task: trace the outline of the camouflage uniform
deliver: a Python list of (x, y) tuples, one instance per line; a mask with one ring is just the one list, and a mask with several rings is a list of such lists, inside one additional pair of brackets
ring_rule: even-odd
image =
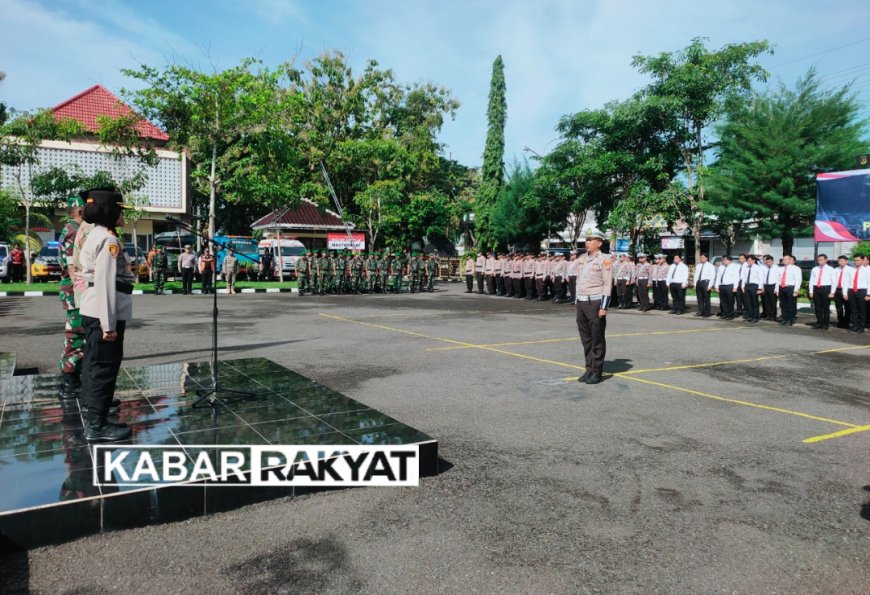
[(164, 295), (164, 285), (166, 280), (168, 265), (168, 259), (166, 253), (161, 249), (152, 256), (151, 267), (153, 274), (155, 295)]
[(297, 262), (297, 273), (299, 280), (298, 288), (300, 297), (307, 291), (311, 293), (311, 267), (310, 260), (306, 252), (300, 256)]
[(426, 264), (427, 282), (427, 291), (431, 292), (433, 289), (434, 280), (437, 275), (438, 259), (434, 256), (430, 256), (430, 257)]
[(374, 254), (370, 254), (366, 262), (367, 278), (367, 288), (369, 293), (374, 293), (377, 277), (377, 270), (378, 264)]
[[(76, 235), (79, 229), (79, 222), (69, 219), (64, 229), (62, 239), (62, 246), (59, 252), (59, 260), (61, 268), (61, 276), (59, 298), (64, 309), (66, 318), (64, 336), (63, 351), (59, 361), (59, 368), (63, 374), (79, 376), (84, 352), (84, 327), (75, 296), (73, 281), (68, 271), (73, 262)], [(79, 197), (73, 197), (83, 204), (72, 204), (74, 199), (70, 197), (68, 204), (70, 208), (84, 205)]]
[(347, 292), (346, 273), (347, 261), (345, 253), (341, 251), (336, 260), (336, 292), (340, 294)]
[(403, 274), (406, 266), (406, 262), (403, 256), (400, 254), (395, 256), (392, 264), (393, 286), (395, 293), (400, 294), (401, 292)]
[(310, 283), (311, 283), (310, 289), (312, 294), (318, 294), (320, 286), (320, 251), (315, 251), (312, 255), (310, 263), (311, 275)]
[(365, 264), (359, 253), (356, 253), (351, 261), (352, 287), (353, 294), (359, 294), (361, 289), (361, 281), (363, 270)]

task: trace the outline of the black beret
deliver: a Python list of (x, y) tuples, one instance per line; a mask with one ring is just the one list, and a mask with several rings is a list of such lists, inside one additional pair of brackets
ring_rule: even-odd
[(104, 204), (109, 205), (116, 204), (122, 207), (123, 199), (122, 195), (113, 188), (107, 187), (103, 187), (86, 190), (80, 193), (81, 198), (88, 204)]

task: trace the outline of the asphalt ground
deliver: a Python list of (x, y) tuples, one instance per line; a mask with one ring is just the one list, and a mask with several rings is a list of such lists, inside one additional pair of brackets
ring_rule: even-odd
[[(204, 518), (90, 537), (0, 562), (7, 587), (25, 587), (35, 592), (475, 592), (738, 592), (867, 593), (870, 567), (870, 336), (809, 329), (810, 315), (803, 313), (794, 327), (614, 310), (608, 314), (607, 380), (595, 387), (576, 383), (583, 361), (572, 306), (463, 294), (464, 284), (440, 283), (432, 295), (311, 297), (283, 294), (220, 296), (222, 358), (266, 356), (436, 437), (446, 470), (415, 488), (369, 488), (333, 491), (263, 503)], [(127, 366), (208, 358), (211, 300), (206, 296), (137, 296), (125, 346)], [(55, 298), (0, 299), (0, 350), (18, 352), (18, 366), (53, 371), (60, 346), (60, 307)]]

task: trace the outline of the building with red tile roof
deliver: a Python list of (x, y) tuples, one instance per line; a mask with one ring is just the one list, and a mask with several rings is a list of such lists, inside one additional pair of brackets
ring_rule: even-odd
[[(332, 243), (346, 237), (346, 231), (354, 229), (354, 224), (350, 223), (345, 224), (337, 213), (328, 209), (323, 209), (316, 203), (308, 199), (303, 198), (297, 208), (293, 209), (285, 208), (276, 210), (255, 221), (252, 225), (253, 230), (262, 230), (268, 236), (274, 237), (279, 230), (282, 237), (288, 239), (297, 239), (301, 241), (309, 248), (315, 249), (327, 247), (327, 242)], [(361, 233), (354, 233), (354, 239), (365, 244), (365, 235)]]
[[(95, 133), (98, 128), (98, 116), (106, 116), (114, 118), (130, 116), (134, 111), (113, 94), (101, 85), (97, 84), (55, 106), (51, 110), (57, 118), (70, 118), (81, 123), (91, 132)], [(169, 140), (169, 136), (159, 128), (142, 117), (135, 127), (141, 138), (153, 141), (157, 144), (164, 144)]]

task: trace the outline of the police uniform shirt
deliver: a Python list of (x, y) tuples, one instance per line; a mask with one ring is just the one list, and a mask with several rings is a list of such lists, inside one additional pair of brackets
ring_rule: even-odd
[(809, 288), (809, 292), (812, 293), (815, 287), (823, 287), (828, 286), (834, 288), (836, 285), (838, 279), (835, 270), (830, 265), (826, 264), (823, 266), (817, 266), (812, 269), (810, 277)]
[(535, 261), (534, 268), (534, 275), (536, 279), (542, 279), (546, 276), (547, 272), (547, 260), (540, 258)]
[(621, 280), (625, 280), (630, 281), (633, 279), (634, 271), (634, 264), (627, 260), (619, 264), (617, 270), (616, 279)]
[(132, 295), (117, 291), (117, 283), (129, 284), (131, 290), (134, 279), (130, 269), (129, 260), (119, 239), (103, 226), (95, 226), (88, 236), (81, 251), (82, 275), (87, 284), (81, 300), (80, 311), (82, 315), (99, 319), (103, 332), (115, 331), (117, 320), (132, 320)]
[(503, 273), (504, 260), (503, 257), (498, 257), (495, 261), (493, 265), (493, 274), (500, 277)]
[[(467, 258), (465, 262), (465, 274), (468, 275), (473, 275), (474, 273), (474, 269), (475, 265), (474, 261), (470, 258)], [(416, 263), (414, 267), (416, 270)]]
[(178, 267), (179, 271), (185, 268), (194, 268), (196, 260), (196, 255), (191, 251), (183, 252), (179, 255), (178, 260)]
[(484, 269), (485, 275), (489, 276), (493, 275), (495, 263), (495, 258), (491, 257), (486, 258), (485, 263)]
[(651, 265), (648, 263), (642, 263), (637, 265), (636, 270), (636, 278), (639, 279), (649, 280), (650, 276)]
[(593, 256), (585, 254), (578, 259), (578, 273), (575, 286), (578, 301), (582, 301), (580, 297), (589, 296), (601, 296), (600, 308), (606, 309), (610, 301), (613, 279), (612, 272), (612, 262), (609, 255), (599, 252)]
[(578, 262), (577, 257), (568, 261), (567, 265), (566, 270), (568, 276), (576, 276), (578, 271)]
[[(224, 259), (223, 264), (223, 271), (228, 274), (229, 273), (238, 273), (238, 261), (237, 257), (231, 255), (227, 255)], [(303, 271), (307, 270), (304, 263), (308, 260), (303, 261)]]
[(524, 262), (523, 271), (523, 278), (533, 278), (535, 269), (535, 263), (531, 256), (528, 256)]
[(483, 272), (485, 267), (486, 261), (486, 257), (482, 254), (477, 257), (476, 262), (476, 269), (475, 267), (476, 272), (481, 273)]
[(564, 277), (566, 268), (565, 264), (566, 264), (564, 260), (557, 260), (554, 264), (552, 271), (553, 277)]

